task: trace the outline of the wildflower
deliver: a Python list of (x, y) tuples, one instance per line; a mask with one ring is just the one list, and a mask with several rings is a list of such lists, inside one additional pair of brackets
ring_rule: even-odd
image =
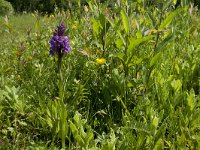
[(64, 34), (66, 29), (63, 23), (61, 23), (57, 28), (54, 33), (54, 37), (56, 35), (60, 36), (64, 36)]
[(31, 61), (32, 59), (32, 57), (30, 56), (28, 56), (28, 60)]
[(86, 12), (90, 11), (89, 10), (87, 6), (84, 6), (85, 13)]
[(70, 42), (67, 36), (64, 36), (65, 30), (66, 30), (65, 26), (61, 23), (56, 30), (55, 29), (54, 36), (51, 38), (50, 43), (50, 54), (52, 57), (55, 53), (58, 54), (59, 57), (62, 57), (63, 54), (69, 52), (70, 50), (71, 49), (69, 43), (70, 45)]
[(51, 20), (55, 18), (55, 16), (54, 15), (50, 15), (50, 18)]
[(96, 63), (102, 65), (106, 63), (106, 60), (103, 58), (97, 58), (96, 61)]
[(77, 29), (77, 27), (74, 23), (72, 26), (72, 29)]

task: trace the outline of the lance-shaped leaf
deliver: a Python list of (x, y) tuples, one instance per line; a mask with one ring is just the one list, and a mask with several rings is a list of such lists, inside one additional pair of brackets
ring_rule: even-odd
[(161, 56), (162, 55), (162, 51), (161, 51), (155, 55), (151, 60), (150, 63), (150, 67), (152, 67), (157, 61)]
[(174, 34), (171, 34), (165, 38), (161, 43), (159, 43), (155, 50), (154, 54), (155, 52), (155, 54), (164, 48), (165, 48), (165, 46), (171, 42), (175, 37)]
[(126, 34), (128, 34), (130, 29), (128, 17), (124, 10), (122, 9), (120, 13), (121, 13), (121, 16), (123, 24)]
[(100, 28), (100, 25), (99, 20), (97, 20), (93, 17), (91, 21), (92, 22), (92, 26), (93, 32), (95, 36), (98, 36)]
[(146, 37), (139, 38), (135, 39), (137, 38), (132, 37), (129, 39), (130, 45), (129, 43), (128, 49), (128, 53), (129, 53), (135, 49), (133, 48), (137, 48), (135, 47), (140, 46), (138, 45), (144, 42), (148, 41), (154, 37), (152, 36), (144, 36)]
[(181, 13), (179, 12), (183, 9), (178, 9), (168, 15), (165, 19), (161, 24), (159, 27), (159, 30), (161, 30), (165, 27), (170, 24), (174, 17), (179, 13)]

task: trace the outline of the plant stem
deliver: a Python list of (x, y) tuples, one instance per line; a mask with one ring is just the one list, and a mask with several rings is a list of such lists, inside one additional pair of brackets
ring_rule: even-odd
[(128, 57), (127, 51), (128, 49), (128, 36), (130, 35), (126, 35), (126, 39), (125, 52), (125, 59), (124, 66), (125, 80), (124, 84), (125, 92), (125, 106), (127, 103), (127, 97), (128, 93), (127, 88), (127, 82), (128, 84), (127, 80), (128, 76), (128, 72), (129, 70), (127, 61)]
[(62, 67), (61, 69), (62, 63), (62, 55), (58, 55), (58, 91), (59, 89), (58, 95), (61, 100), (63, 99), (63, 83), (62, 70), (61, 72)]
[(154, 54), (155, 54), (158, 43), (159, 37), (160, 37), (160, 33), (159, 33), (158, 29), (162, 21), (163, 13), (163, 4), (160, 4), (161, 6), (160, 10), (161, 9), (160, 19), (159, 17), (159, 23), (156, 27), (157, 32), (155, 45), (154, 46)]
[[(59, 91), (58, 93), (59, 99), (61, 106), (61, 108), (64, 107), (63, 96), (63, 82), (62, 71), (62, 67), (61, 69), (62, 65), (62, 58), (63, 54), (61, 53), (59, 53), (58, 56), (58, 87)], [(60, 117), (61, 123), (61, 137), (62, 145), (62, 149), (65, 149), (65, 120), (62, 119), (65, 118), (63, 114), (64, 113), (66, 112), (59, 112), (61, 113)], [(61, 110), (63, 110), (62, 108)]]

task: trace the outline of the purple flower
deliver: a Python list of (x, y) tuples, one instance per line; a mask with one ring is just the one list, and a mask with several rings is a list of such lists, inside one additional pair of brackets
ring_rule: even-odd
[(62, 57), (63, 54), (69, 52), (71, 48), (70, 47), (70, 42), (67, 36), (64, 36), (65, 30), (66, 29), (63, 24), (60, 24), (56, 30), (55, 29), (54, 36), (51, 38), (50, 43), (50, 54), (52, 57), (55, 53), (58, 54), (59, 57)]
[(66, 29), (63, 23), (61, 23), (57, 28), (54, 33), (54, 37), (56, 35), (60, 36), (64, 36), (64, 34)]

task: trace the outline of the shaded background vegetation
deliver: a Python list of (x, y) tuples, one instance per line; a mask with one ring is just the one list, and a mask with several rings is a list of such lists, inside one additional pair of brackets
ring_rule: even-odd
[[(88, 0), (6, 0), (12, 4), (16, 12), (21, 12), (25, 11), (28, 12), (32, 11), (36, 11), (36, 10), (40, 12), (51, 13), (55, 10), (55, 6), (56, 7), (60, 9), (66, 10), (70, 7), (76, 7), (77, 2), (78, 3), (80, 4), (84, 4), (88, 3), (86, 1)], [(187, 4), (190, 2), (194, 3), (196, 7), (197, 6), (200, 7), (200, 1), (198, 0), (177, 0), (176, 6), (174, 7), (179, 7), (177, 6)], [(162, 0), (143, 0), (143, 4), (144, 2), (148, 7), (156, 4), (162, 2)], [(99, 2), (105, 3), (109, 3), (111, 7), (116, 1), (117, 0), (99, 0)], [(130, 3), (134, 1), (135, 0), (129, 0)]]

